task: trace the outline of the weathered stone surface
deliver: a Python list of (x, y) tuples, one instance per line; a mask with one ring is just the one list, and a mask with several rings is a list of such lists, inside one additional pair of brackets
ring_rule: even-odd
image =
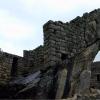
[(98, 61), (99, 62), (94, 62), (91, 67), (91, 85), (92, 89), (93, 87), (97, 89), (100, 89), (100, 83), (99, 79), (100, 71), (100, 62)]
[[(15, 77), (15, 76), (11, 76), (11, 71), (14, 57), (18, 58), (20, 60), (16, 63), (18, 63), (16, 67), (17, 67), (17, 69), (15, 73), (16, 73), (16, 76), (16, 77), (20, 75), (20, 73), (18, 72), (22, 71), (20, 69), (20, 65), (22, 65), (23, 67), (22, 57), (21, 57), (11, 54), (4, 52), (0, 51), (0, 84), (6, 84), (10, 81), (8, 80), (11, 80), (11, 78)], [(18, 71), (19, 69), (20, 71)]]
[(74, 94), (75, 92), (78, 93), (79, 93), (79, 89), (80, 91), (79, 87), (80, 83), (80, 77), (82, 72), (83, 74), (84, 69), (85, 70), (91, 71), (91, 65), (95, 57), (95, 56), (99, 50), (99, 46), (98, 48), (99, 45), (99, 42), (96, 43), (87, 48), (85, 49), (87, 50), (85, 50), (81, 53), (78, 55), (77, 56), (75, 59), (73, 69), (72, 76), (72, 80), (71, 81), (73, 86), (71, 87), (74, 88), (70, 90), (72, 90), (72, 94), (74, 90)]
[(89, 95), (90, 93), (89, 94), (90, 90), (89, 92), (90, 85), (91, 71), (85, 70), (81, 73), (80, 78), (79, 90), (79, 94), (85, 95)]
[[(28, 51), (24, 50), (24, 56), (23, 59), (24, 59), (23, 65), (24, 64), (24, 68), (23, 67), (24, 71), (23, 71), (23, 75), (25, 71), (27, 73), (27, 76), (28, 74), (35, 72), (39, 70), (42, 69), (42, 66), (44, 66), (44, 52), (43, 51), (44, 51), (44, 49), (43, 46), (39, 46), (39, 47), (37, 47), (36, 49)], [(44, 67), (43, 68), (44, 68)]]
[(63, 95), (64, 90), (66, 83), (65, 85), (66, 81), (67, 71), (68, 70), (64, 68), (64, 69), (59, 72), (57, 73), (59, 73), (58, 76), (58, 84), (57, 91), (55, 99), (61, 99)]
[[(40, 79), (35, 86), (36, 87), (32, 87), (32, 89), (36, 89), (34, 98), (39, 99), (45, 99), (64, 98), (62, 97), (67, 98), (68, 96), (72, 96), (77, 95), (77, 99), (80, 100), (84, 100), (92, 98), (87, 96), (85, 98), (84, 94), (84, 90), (86, 93), (86, 90), (89, 91), (90, 81), (90, 75), (91, 65), (96, 55), (100, 49), (100, 8), (89, 13), (85, 13), (82, 17), (77, 17), (73, 20), (68, 23), (68, 22), (64, 23), (60, 21), (49, 21), (43, 26), (44, 36), (44, 45), (37, 48), (33, 50), (27, 51), (26, 49), (24, 52), (24, 56), (22, 57), (11, 55), (7, 53), (2, 54), (1, 52), (0, 57), (4, 57), (4, 59), (1, 59), (0, 68), (1, 73), (0, 74), (0, 82), (4, 82), (9, 81), (9, 78), (11, 78), (11, 75), (15, 77), (22, 76), (26, 77), (26, 76), (35, 72), (39, 70), (41, 70), (41, 76), (38, 78)], [(68, 65), (66, 64), (61, 65), (62, 61), (62, 55), (67, 55)], [(18, 57), (18, 64), (17, 61), (14, 61), (14, 57)], [(64, 70), (63, 66), (65, 66), (68, 72)], [(66, 96), (66, 89), (68, 89), (67, 94), (70, 94)], [(21, 91), (24, 89), (22, 88), (19, 90)], [(16, 72), (17, 68), (19, 70)], [(59, 72), (62, 70), (61, 74)], [(60, 78), (59, 75), (61, 75), (62, 76)], [(15, 86), (14, 89), (16, 88)], [(59, 90), (61, 89), (62, 91)], [(64, 95), (63, 97), (61, 96)]]

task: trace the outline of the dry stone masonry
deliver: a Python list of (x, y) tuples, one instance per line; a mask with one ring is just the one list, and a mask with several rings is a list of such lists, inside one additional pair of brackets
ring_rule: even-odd
[[(66, 67), (71, 67), (68, 69), (67, 69), (69, 74), (67, 74), (69, 80), (66, 80), (72, 83), (68, 83), (70, 87), (70, 96), (74, 95), (76, 93), (80, 94), (78, 95), (89, 95), (90, 80), (91, 74), (91, 64), (92, 64), (94, 59), (100, 48), (100, 19), (99, 21), (100, 15), (100, 9), (97, 10), (95, 10), (89, 13), (85, 13), (82, 17), (78, 17), (68, 23), (69, 22), (65, 23), (59, 21), (53, 22), (54, 21), (49, 21), (45, 24), (43, 28), (44, 32), (44, 63), (46, 67), (59, 65), (60, 61), (61, 63), (62, 61), (61, 57), (64, 55), (66, 56), (67, 54), (67, 61), (68, 59), (70, 64), (66, 65)], [(73, 63), (71, 64), (70, 62), (73, 57)], [(56, 88), (61, 86), (59, 86), (59, 81), (58, 82), (56, 85), (58, 85)], [(63, 98), (65, 96), (62, 95), (59, 99)], [(59, 91), (60, 90), (56, 89), (56, 93), (59, 92)], [(50, 83), (49, 84), (47, 83), (46, 85), (52, 84), (51, 80)], [(66, 92), (67, 89), (65, 85), (66, 90), (65, 90), (67, 96), (67, 92), (69, 91)], [(45, 92), (41, 94), (48, 94), (47, 92), (45, 93)], [(72, 66), (72, 71), (69, 70)], [(56, 75), (60, 76), (59, 75), (58, 72)], [(62, 84), (65, 80), (62, 80)], [(52, 74), (51, 72), (51, 76), (52, 78)], [(87, 82), (86, 80), (87, 78)], [(59, 71), (59, 68), (58, 69)], [(83, 84), (84, 83), (86, 84)], [(84, 93), (85, 91), (85, 94)]]
[(100, 62), (96, 62), (92, 64), (91, 69), (92, 73), (91, 74), (91, 87), (99, 88), (100, 90), (100, 67), (99, 69), (100, 65)]
[[(92, 63), (96, 55), (100, 49), (100, 9), (97, 9), (89, 13), (85, 13), (82, 17), (79, 16), (72, 20), (72, 21), (64, 23), (60, 21), (49, 21), (43, 26), (44, 36), (44, 45), (40, 46), (33, 50), (24, 50), (23, 55), (23, 57), (21, 57), (3, 52), (0, 53), (0, 83), (6, 83), (10, 81), (11, 83), (19, 85), (19, 84), (24, 85), (24, 88), (19, 89), (19, 90), (15, 96), (14, 94), (14, 98), (21, 97), (21, 96), (25, 98), (25, 93), (29, 92), (29, 96), (27, 93), (27, 96), (32, 98), (39, 99), (52, 99), (73, 98), (78, 98), (73, 100), (87, 100), (84, 98), (88, 98), (88, 100), (93, 100), (88, 96), (91, 96), (91, 91), (93, 92), (94, 87), (95, 88), (100, 88), (99, 82), (97, 82), (96, 79), (99, 81), (100, 79), (100, 75), (98, 71), (99, 67), (94, 67), (96, 66)], [(34, 95), (34, 98), (32, 95), (29, 91), (33, 91)], [(99, 92), (94, 92), (98, 95), (100, 96)], [(25, 82), (30, 82), (26, 85)], [(13, 82), (9, 80), (14, 80)]]
[(36, 49), (28, 51), (26, 50), (24, 50), (24, 66), (25, 66), (27, 71), (30, 71), (27, 73), (32, 73), (39, 70), (43, 68), (42, 66), (44, 66), (44, 47), (42, 46), (37, 47)]
[[(23, 65), (22, 59), (23, 58), (12, 54), (11, 54), (4, 52), (1, 51), (0, 54), (0, 84), (5, 84), (14, 77), (18, 77), (16, 76), (20, 75), (20, 70), (21, 72), (20, 67), (21, 66)], [(16, 63), (18, 64), (13, 66), (14, 63)], [(14, 61), (14, 59), (16, 60), (18, 61)]]
[[(68, 54), (69, 58), (74, 56), (79, 53), (83, 50), (97, 41), (98, 37), (97, 35), (98, 35), (96, 31), (97, 26), (98, 27), (96, 23), (98, 19), (97, 19), (99, 12), (95, 11), (91, 12), (90, 14), (86, 13), (82, 16), (84, 17), (78, 17), (68, 23), (63, 23), (59, 21), (55, 22), (51, 21), (48, 21), (44, 26), (44, 47), (46, 48), (45, 53), (46, 56), (48, 56), (44, 58), (46, 59), (45, 61), (45, 64), (49, 64), (48, 65), (53, 63), (53, 64), (57, 62), (58, 60), (58, 63), (61, 59), (59, 58), (61, 58), (61, 54)], [(48, 60), (47, 62), (46, 60)]]

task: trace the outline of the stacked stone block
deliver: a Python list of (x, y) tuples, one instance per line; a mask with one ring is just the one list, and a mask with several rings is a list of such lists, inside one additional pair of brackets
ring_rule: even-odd
[[(100, 62), (94, 62), (91, 67), (91, 73), (92, 71), (91, 76), (91, 87), (99, 88), (100, 90)], [(99, 80), (98, 81), (98, 79), (99, 79)]]
[[(7, 73), (7, 77), (10, 76), (13, 61), (13, 57), (18, 57), (18, 76), (23, 75), (35, 72), (36, 71), (42, 69), (44, 69), (44, 67), (53, 66), (60, 62), (61, 62), (61, 58), (62, 54), (67, 54), (69, 59), (72, 57), (74, 57), (83, 51), (88, 47), (93, 44), (98, 40), (98, 36), (100, 40), (100, 36), (96, 33), (100, 30), (98, 23), (100, 23), (99, 16), (100, 18), (100, 10), (95, 10), (91, 12), (83, 14), (83, 16), (81, 17), (77, 17), (73, 20), (69, 22), (64, 23), (60, 21), (56, 21), (54, 22), (50, 20), (43, 26), (44, 34), (44, 45), (42, 46), (37, 47), (36, 49), (27, 51), (28, 50), (24, 50), (24, 57), (21, 57), (14, 55), (6, 53), (0, 53), (0, 58), (4, 57), (3, 58), (2, 61), (4, 65), (1, 64), (1, 61), (0, 63), (0, 67), (1, 75), (3, 75), (6, 73)], [(1, 79), (3, 79), (2, 77)], [(6, 77), (5, 79), (7, 79)]]
[(61, 55), (64, 54), (68, 54), (68, 56), (69, 58), (74, 56), (81, 52), (86, 48), (91, 45), (97, 40), (96, 23), (97, 23), (95, 19), (97, 19), (98, 15), (96, 11), (94, 11), (90, 13), (86, 13), (81, 17), (77, 17), (73, 20), (68, 23), (69, 22), (65, 23), (64, 23), (60, 21), (56, 21), (56, 22), (51, 21), (51, 20), (46, 23), (43, 28), (44, 32), (44, 56), (45, 66), (50, 66), (54, 65), (60, 61), (61, 61)]
[(36, 49), (28, 51), (25, 50), (24, 53), (24, 59), (23, 57), (24, 61), (24, 65), (26, 69), (26, 71), (29, 71), (26, 73), (31, 73), (36, 71), (42, 69), (44, 65), (44, 50), (43, 46), (40, 46), (36, 48)]
[(7, 66), (9, 66), (5, 59), (4, 60), (4, 56), (3, 58), (1, 54), (0, 56), (0, 85), (4, 84), (8, 83), (7, 82), (10, 78), (10, 68)]
[[(21, 59), (23, 58), (12, 54), (11, 54), (4, 52), (0, 52), (0, 84), (6, 84), (11, 78), (12, 80), (11, 72), (13, 60), (14, 57), (18, 57), (18, 58), (20, 62), (18, 62), (18, 63), (17, 69), (19, 70), (16, 70), (17, 74), (16, 78), (18, 75), (18, 73), (21, 72), (20, 67), (22, 66), (23, 66), (23, 61), (22, 63), (20, 59)], [(18, 72), (18, 71), (19, 71), (20, 72)], [(20, 66), (20, 65), (21, 65), (21, 66)]]

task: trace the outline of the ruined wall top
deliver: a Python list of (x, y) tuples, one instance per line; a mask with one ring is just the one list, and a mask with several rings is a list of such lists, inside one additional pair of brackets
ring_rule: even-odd
[[(100, 39), (100, 9), (99, 9), (92, 11), (93, 12), (83, 14), (82, 18), (81, 16), (80, 18), (79, 16), (69, 22), (64, 23), (60, 21), (54, 21), (56, 22), (51, 21), (51, 20), (46, 23), (43, 27), (44, 33), (44, 42), (45, 51), (46, 53), (44, 54), (48, 56), (44, 58), (46, 59), (44, 60), (49, 59), (45, 62), (51, 62), (52, 60), (56, 62), (56, 61), (60, 61), (61, 59), (61, 57), (62, 53), (67, 54), (68, 54), (69, 58), (72, 57), (81, 52), (86, 48), (94, 43), (98, 40)], [(52, 56), (51, 58), (49, 57)]]

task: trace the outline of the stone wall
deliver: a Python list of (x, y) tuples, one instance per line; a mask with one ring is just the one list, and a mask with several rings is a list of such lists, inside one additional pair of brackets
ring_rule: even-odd
[(16, 76), (16, 77), (21, 74), (18, 73), (22, 71), (18, 71), (22, 65), (24, 63), (22, 62), (21, 61), (22, 57), (21, 57), (11, 54), (4, 52), (0, 51), (0, 84), (6, 84), (11, 78), (15, 77), (15, 76), (11, 75), (11, 71), (14, 71), (12, 69), (12, 65), (14, 62), (13, 61), (14, 57), (18, 58), (18, 61), (17, 66), (14, 66), (18, 68), (14, 68), (17, 69), (15, 73), (16, 73)]
[(100, 90), (100, 62), (94, 62), (92, 65), (91, 70), (92, 74), (91, 72), (91, 87), (99, 88)]
[(3, 84), (8, 82), (10, 79), (21, 76), (26, 76), (32, 73), (34, 73), (34, 72), (44, 68), (44, 53), (43, 48), (44, 50), (43, 46), (40, 46), (36, 48), (36, 49), (28, 51), (26, 50), (24, 50), (24, 57), (22, 57), (15, 55), (4, 52), (0, 52), (0, 83), (4, 83)]
[(23, 75), (23, 72), (25, 68), (24, 65), (24, 61), (23, 57), (18, 57), (18, 64), (17, 75), (18, 77)]
[[(24, 66), (26, 71), (24, 72), (28, 73), (31, 73), (41, 69), (44, 67), (44, 47), (42, 46), (37, 47), (36, 49), (27, 51), (25, 49), (24, 52), (24, 58), (23, 56), (24, 62)], [(28, 71), (29, 72), (27, 72), (27, 71)]]
[[(77, 17), (73, 20), (69, 22), (64, 23), (60, 21), (51, 21), (51, 20), (46, 23), (43, 28), (44, 32), (44, 59), (45, 65), (46, 67), (50, 66), (54, 66), (54, 68), (56, 64), (56, 67), (58, 63), (63, 61), (62, 58), (62, 56), (66, 56), (66, 62), (69, 61), (68, 64), (71, 60), (71, 58), (74, 58), (73, 62), (69, 65), (68, 66), (66, 63), (66, 68), (71, 67), (72, 67), (72, 70), (70, 72), (73, 72), (69, 74), (66, 74), (71, 77), (68, 81), (72, 82), (71, 83), (71, 90), (75, 92), (73, 93), (78, 93), (83, 95), (87, 93), (89, 93), (90, 82), (91, 70), (91, 65), (94, 59), (100, 48), (100, 8), (89, 13), (85, 13), (82, 17)], [(70, 71), (67, 69), (68, 73)], [(62, 84), (64, 81), (63, 79)], [(71, 65), (72, 63), (72, 66), (69, 66)], [(71, 93), (72, 95), (74, 94), (72, 93)], [(58, 84), (60, 84), (59, 82)], [(86, 73), (88, 74), (85, 74)], [(59, 92), (60, 94), (60, 91)]]
[[(83, 51), (88, 47), (95, 43), (100, 37), (98, 34), (100, 25), (99, 26), (100, 20), (99, 21), (100, 14), (100, 9), (96, 10), (95, 10), (89, 13), (85, 13), (82, 17), (77, 17), (73, 20), (69, 22), (64, 23), (60, 21), (49, 21), (43, 26), (44, 34), (44, 45), (42, 46), (40, 46), (33, 50), (24, 50), (24, 55), (25, 56), (21, 57), (6, 53), (1, 53), (1, 65), (0, 69), (5, 71), (0, 73), (3, 75), (6, 73), (7, 73), (6, 75), (10, 76), (12, 67), (13, 59), (15, 57), (19, 58), (18, 59), (17, 70), (17, 74), (18, 76), (22, 75), (26, 75), (30, 73), (32, 73), (36, 71), (44, 68), (49, 66), (53, 66), (62, 61), (61, 60), (62, 55), (67, 55), (69, 60), (72, 57), (76, 57), (77, 55)], [(6, 70), (6, 71), (4, 70), (5, 68)], [(6, 79), (5, 77), (4, 79)]]
[[(99, 63), (93, 63), (93, 61), (96, 55), (100, 49), (100, 8), (89, 13), (85, 13), (82, 17), (77, 17), (73, 20), (69, 22), (64, 23), (60, 21), (49, 21), (43, 26), (44, 34), (44, 45), (40, 46), (33, 50), (24, 50), (24, 56), (22, 57), (3, 52), (0, 52), (0, 83), (5, 83), (11, 79), (20, 76), (25, 76), (33, 73), (39, 70), (41, 70), (45, 69), (44, 71), (41, 71), (42, 76), (39, 76), (40, 82), (39, 80), (39, 84), (36, 84), (39, 94), (38, 92), (37, 99), (40, 95), (40, 97), (48, 99), (50, 95), (56, 95), (57, 92), (60, 97), (59, 98), (59, 99), (63, 97), (63, 98), (67, 98), (62, 96), (65, 95), (72, 96), (75, 94), (85, 95), (89, 94), (90, 90), (90, 80), (91, 82), (91, 87), (93, 87), (100, 88), (100, 72)], [(62, 56), (67, 56), (63, 59), (62, 60)], [(61, 96), (59, 95), (61, 92)], [(48, 67), (47, 69), (44, 68)], [(91, 66), (92, 63), (92, 68)], [(92, 70), (92, 75), (91, 73)]]
[(64, 23), (60, 21), (56, 21), (56, 22), (51, 21), (51, 20), (46, 23), (43, 28), (44, 30), (44, 51), (45, 49), (44, 57), (45, 55), (44, 60), (46, 65), (44, 66), (50, 66), (54, 65), (61, 60), (61, 55), (63, 54), (67, 54), (69, 58), (74, 56), (79, 53), (87, 47), (91, 45), (97, 40), (96, 23), (99, 12), (100, 11), (94, 10), (96, 11), (91, 11), (93, 12), (83, 14), (83, 16), (81, 17), (77, 17), (73, 20), (68, 23), (69, 22)]

